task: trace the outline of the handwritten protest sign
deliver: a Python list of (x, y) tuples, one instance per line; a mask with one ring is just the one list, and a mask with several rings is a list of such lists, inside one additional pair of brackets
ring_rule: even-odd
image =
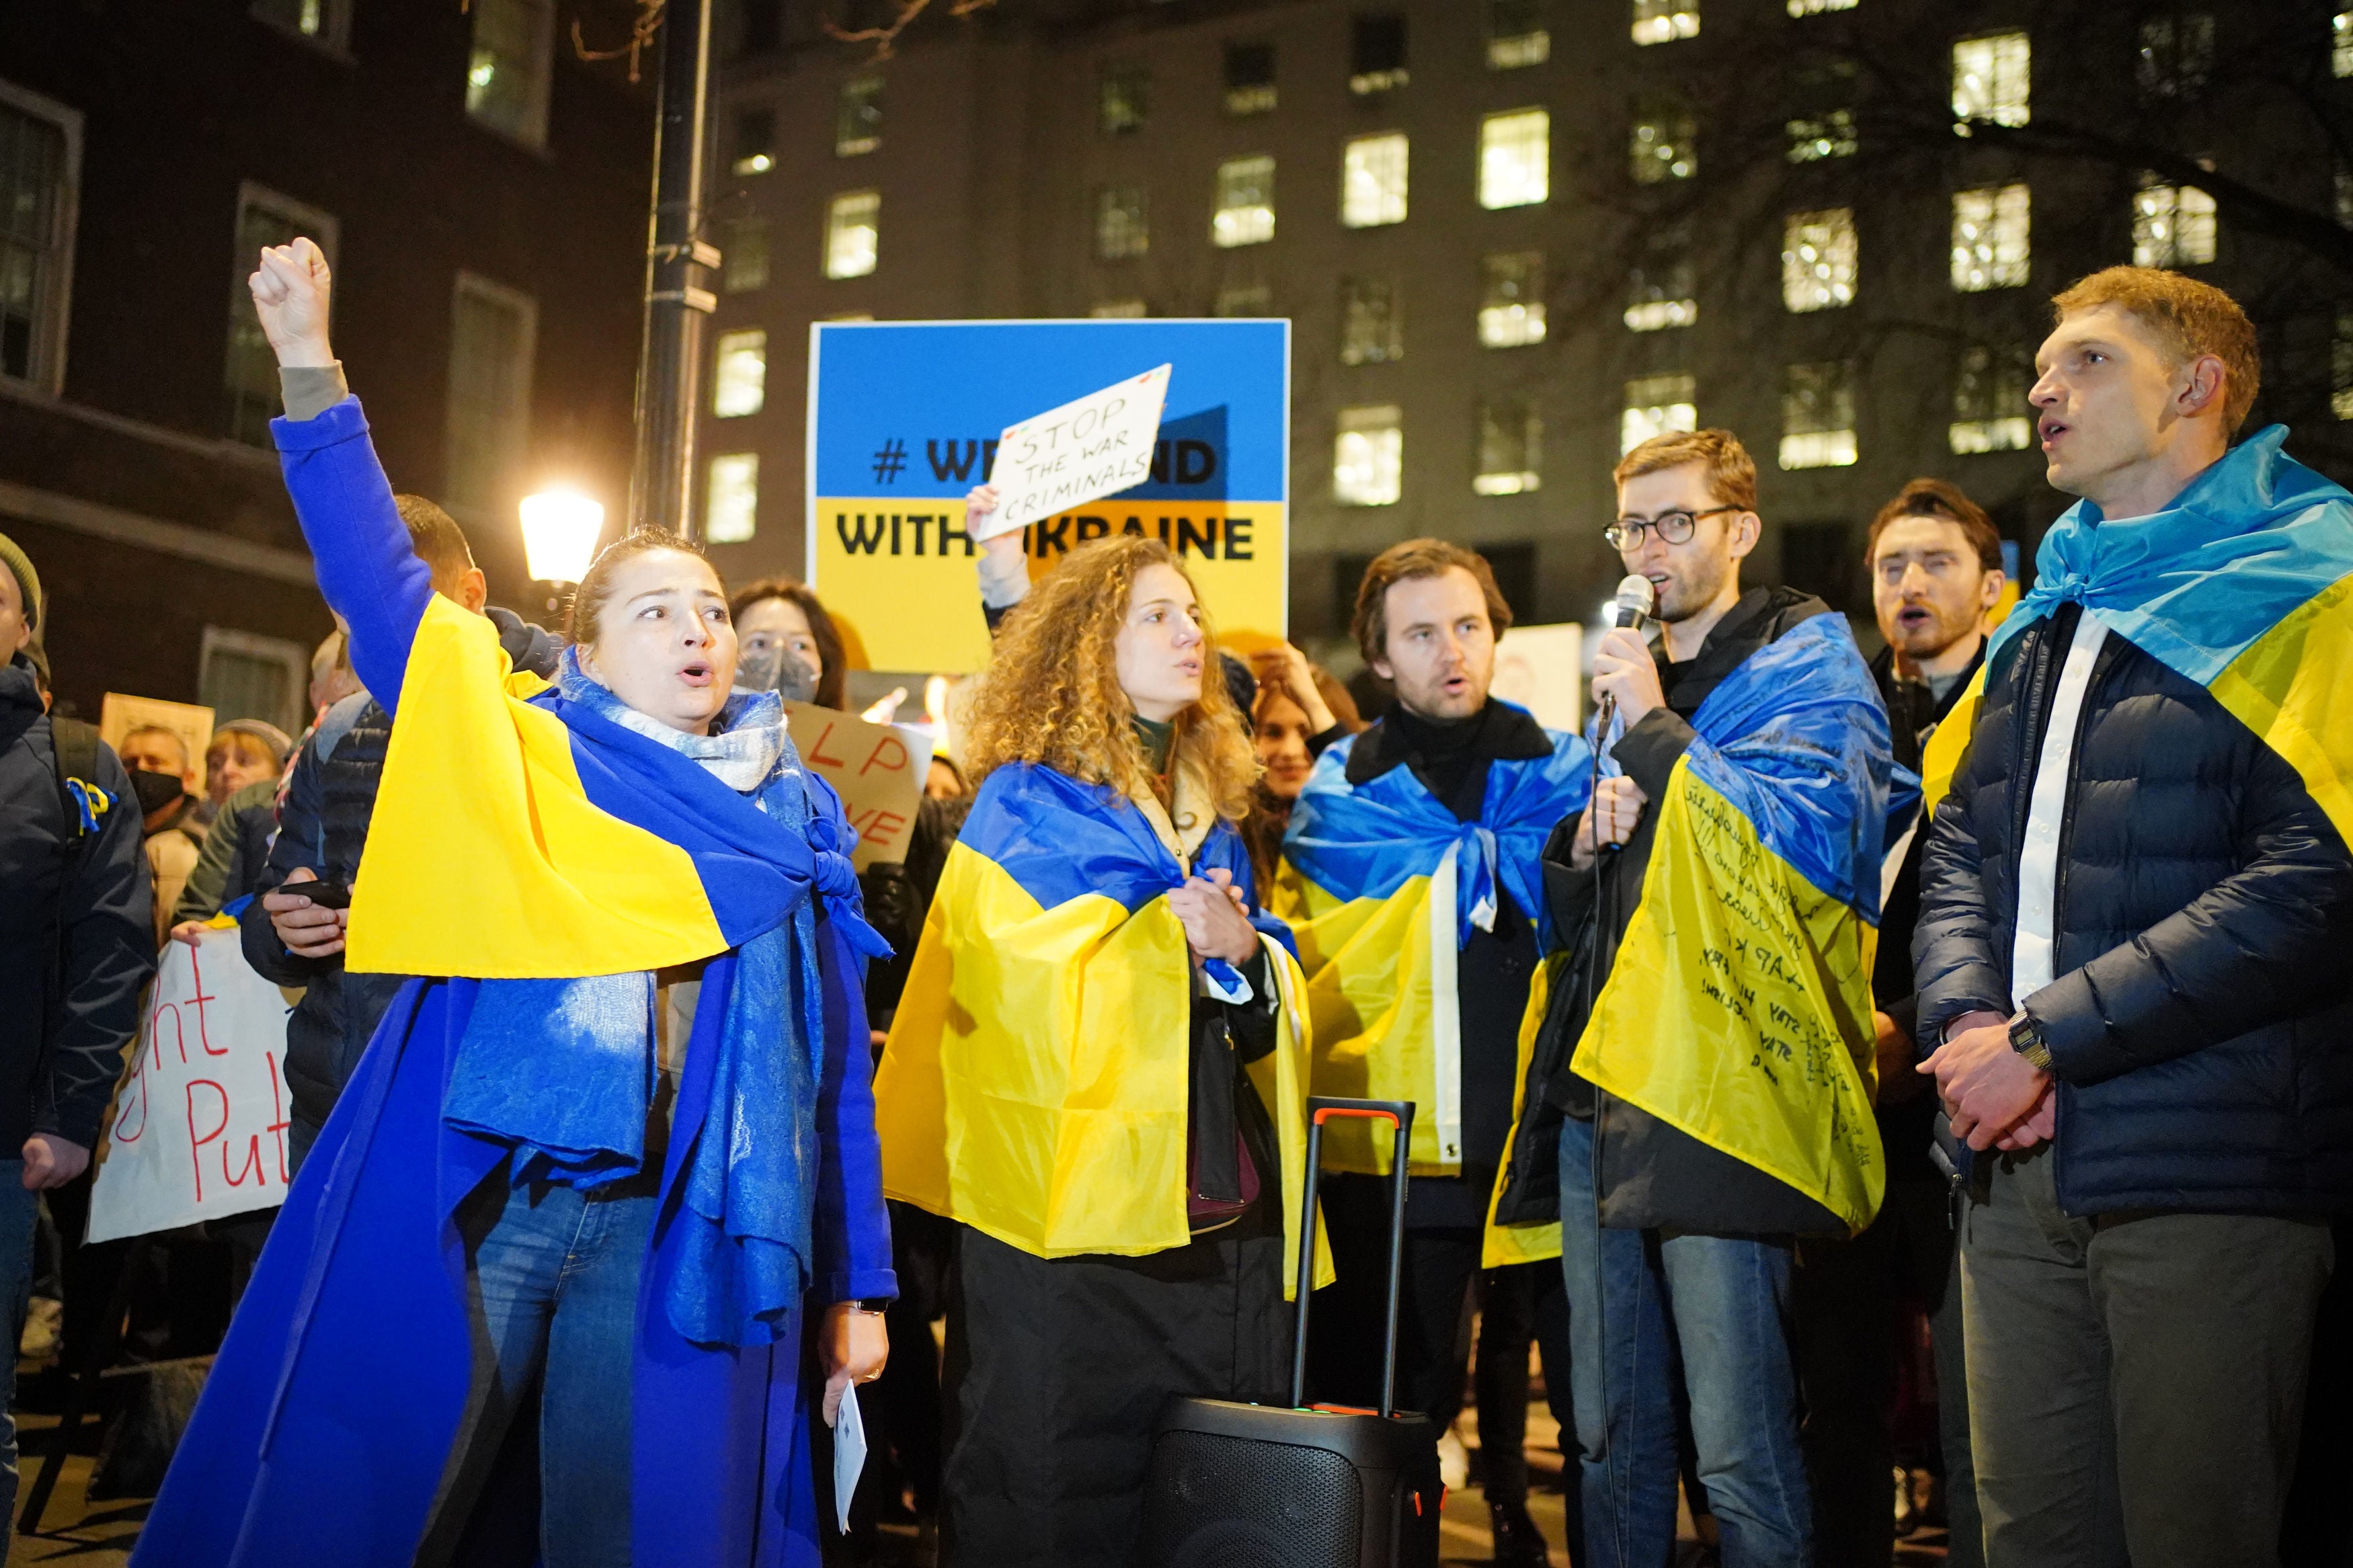
[(902, 862), (930, 763), (931, 742), (922, 731), (903, 727), (874, 724), (845, 713), (804, 702), (787, 702), (788, 731), (806, 765), (835, 787), (860, 839), (851, 859), (860, 872), (875, 864)]
[(242, 956), (236, 929), (206, 931), (199, 945), (166, 942), (137, 1044), (138, 1052), (121, 1086), (92, 1193), (88, 1239), (93, 1242), (144, 1234), (277, 1205), (284, 1199), (289, 1175), (285, 1136), (288, 1101), (280, 1068), (289, 1008), (283, 992), (254, 972)]
[(1001, 494), (998, 516), (972, 536), (976, 542), (1018, 529), (1071, 508), (1131, 488), (1150, 479), (1172, 365), (1167, 363), (1004, 428), (989, 479)]

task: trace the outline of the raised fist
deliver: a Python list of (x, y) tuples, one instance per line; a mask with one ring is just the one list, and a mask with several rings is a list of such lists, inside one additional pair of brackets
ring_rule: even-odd
[(248, 279), (259, 322), (282, 367), (329, 366), (335, 363), (329, 340), (331, 279), (328, 263), (321, 248), (308, 237), (297, 237), (290, 245), (266, 247), (260, 251), (259, 268)]

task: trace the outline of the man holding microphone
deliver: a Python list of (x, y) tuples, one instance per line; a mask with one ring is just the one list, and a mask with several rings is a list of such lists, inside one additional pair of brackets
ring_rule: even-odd
[(1787, 1326), (1795, 1237), (1858, 1232), (1876, 1210), (1885, 1170), (1871, 1119), (1872, 1011), (1867, 978), (1891, 761), (1886, 719), (1845, 621), (1813, 596), (1785, 588), (1741, 589), (1740, 564), (1759, 542), (1753, 461), (1729, 432), (1708, 430), (1654, 437), (1621, 460), (1612, 545), (1656, 593), (1657, 642), (1632, 626), (1609, 630), (1597, 647), (1592, 690), (1615, 711), (1595, 742), (1609, 756), (1590, 808), (1555, 831), (1545, 867), (1561, 967), (1531, 1075), (1541, 1095), (1514, 1143), (1499, 1217), (1532, 1224), (1546, 1177), (1556, 1178), (1589, 1563), (1603, 1568), (1664, 1562), (1673, 1552), (1678, 1470), (1673, 1346), (1726, 1568), (1812, 1563), (1812, 1522)]

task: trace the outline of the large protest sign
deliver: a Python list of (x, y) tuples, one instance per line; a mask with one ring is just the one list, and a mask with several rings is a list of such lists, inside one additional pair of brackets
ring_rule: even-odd
[(148, 1000), (134, 1060), (128, 1064), (108, 1129), (91, 1198), (88, 1239), (93, 1242), (154, 1232), (276, 1205), (284, 1198), (289, 1177), (285, 1136), (288, 1101), (280, 1070), (289, 1008), (286, 994), (254, 972), (242, 956), (237, 931), (230, 928), (206, 931), (199, 945), (168, 941)]
[(1170, 364), (1166, 400), (1145, 481), (1107, 499), (1067, 507), (1024, 531), (1033, 579), (1077, 543), (1121, 531), (1161, 538), (1182, 556), (1220, 630), (1286, 633), (1288, 586), (1289, 324), (1282, 321), (1133, 321), (813, 323), (810, 366), (807, 573), (838, 621), (848, 621), (877, 669), (957, 672), (982, 668), (990, 647), (972, 564), (978, 547), (965, 531), (965, 494), (993, 473), (1002, 430), (1163, 363)]
[(876, 864), (903, 862), (932, 753), (928, 738), (919, 730), (874, 723), (808, 702), (786, 702), (789, 734), (807, 766), (834, 786), (860, 838), (851, 860), (860, 872)]
[(999, 514), (972, 534), (976, 542), (1051, 517), (1060, 511), (1116, 494), (1149, 479), (1171, 368), (1166, 364), (1005, 428), (989, 475), (1000, 496)]

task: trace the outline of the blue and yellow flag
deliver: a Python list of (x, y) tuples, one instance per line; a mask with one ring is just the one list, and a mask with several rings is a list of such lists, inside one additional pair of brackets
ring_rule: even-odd
[[(1549, 946), (1550, 920), (1538, 868), (1543, 843), (1556, 823), (1583, 808), (1590, 790), (1590, 751), (1577, 735), (1547, 731), (1548, 755), (1492, 761), (1480, 820), (1462, 823), (1403, 764), (1361, 784), (1350, 784), (1345, 771), (1356, 737), (1326, 751), (1293, 809), (1271, 906), (1293, 927), (1305, 973), (1315, 1052), (1314, 1089), (1319, 1095), (1411, 1100), (1419, 1106), (1409, 1158), (1416, 1174), (1453, 1175), (1461, 1172), (1462, 1116), (1457, 955), (1473, 928), (1489, 928), (1500, 900), (1509, 897), (1538, 929), (1540, 946)], [(1327, 1126), (1324, 1159), (1332, 1169), (1386, 1174), (1390, 1140), (1365, 1122)], [(1557, 1255), (1557, 1227), (1490, 1227), (1491, 1265)], [(1524, 1082), (1546, 992), (1540, 970), (1521, 1036), (1520, 1078)]]
[(1947, 793), (1968, 742), (1987, 680), (2006, 678), (2002, 656), (2024, 627), (2070, 601), (2147, 655), (2208, 690), (2296, 771), (2340, 833), (2353, 842), (2353, 493), (2284, 455), (2285, 426), (2274, 425), (2251, 437), (2198, 476), (2164, 510), (2139, 518), (2106, 521), (2089, 500), (2079, 501), (2052, 525), (2037, 552), (2035, 586), (1994, 634), (1980, 672), (1927, 747), (1925, 788), (1930, 808)]
[(1816, 1200), (1856, 1234), (1871, 1222), (1884, 1191), (1885, 1166), (1873, 1116), (1874, 1036), (1871, 986), (1892, 753), (1886, 713), (1843, 616), (1826, 613), (1805, 621), (1748, 658), (1705, 699), (1693, 721), (1698, 737), (1677, 762), (1655, 813), (1654, 840), (1637, 907), (1573, 1058), (1574, 1070), (1599, 1088)]
[[(940, 881), (875, 1079), (886, 1193), (1040, 1257), (1155, 1254), (1189, 1240), (1186, 1190), (1193, 967), (1183, 928), (1166, 898), (1186, 874), (1137, 805), (1042, 765), (1007, 764), (984, 781)], [(1280, 1136), (1288, 1291), (1296, 1278), (1297, 1199), (1304, 1175), (1307, 1035), (1297, 961), (1276, 936), (1261, 935), (1281, 994), (1277, 1048), (1246, 1069)], [(1248, 889), (1248, 857), (1238, 833), (1220, 821), (1191, 857), (1194, 871), (1223, 868)]]

